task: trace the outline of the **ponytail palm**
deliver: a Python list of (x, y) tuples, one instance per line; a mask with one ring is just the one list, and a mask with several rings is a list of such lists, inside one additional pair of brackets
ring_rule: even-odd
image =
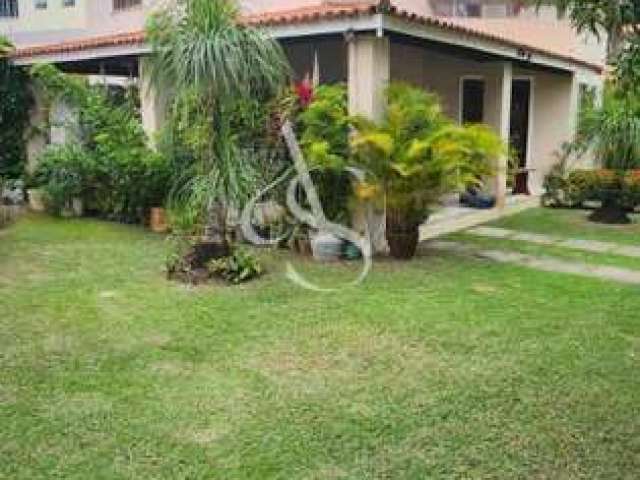
[(151, 74), (156, 87), (172, 100), (172, 123), (183, 147), (188, 149), (193, 161), (175, 197), (180, 205), (194, 213), (194, 221), (214, 226), (223, 234), (226, 209), (245, 200), (255, 186), (256, 178), (254, 161), (239, 144), (238, 111), (247, 100), (268, 96), (279, 90), (286, 80), (289, 68), (279, 44), (260, 30), (241, 24), (239, 10), (232, 0), (178, 0), (175, 4), (153, 15), (147, 27), (148, 38), (152, 46)]

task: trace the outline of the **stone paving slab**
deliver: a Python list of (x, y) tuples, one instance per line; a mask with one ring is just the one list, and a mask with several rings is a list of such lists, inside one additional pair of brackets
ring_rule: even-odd
[(595, 253), (605, 253), (630, 257), (640, 258), (640, 247), (623, 245), (618, 243), (584, 239), (556, 237), (552, 235), (533, 233), (494, 227), (477, 227), (465, 231), (473, 235), (491, 238), (521, 241), (540, 245), (557, 247), (585, 251)]
[(640, 271), (608, 266), (601, 266), (577, 262), (566, 261), (546, 256), (537, 256), (515, 252), (487, 249), (483, 249), (457, 242), (443, 241), (434, 241), (424, 244), (427, 250), (447, 251), (459, 254), (468, 255), (503, 263), (515, 264), (547, 272), (571, 274), (586, 277), (635, 285), (640, 285)]
[(529, 196), (517, 195), (509, 198), (506, 206), (502, 208), (496, 208), (484, 210), (479, 210), (467, 208), (463, 208), (445, 209), (445, 211), (436, 213), (424, 224), (420, 227), (420, 240), (423, 241), (433, 239), (456, 232), (464, 230), (480, 225), (539, 206), (541, 199), (537, 196)]

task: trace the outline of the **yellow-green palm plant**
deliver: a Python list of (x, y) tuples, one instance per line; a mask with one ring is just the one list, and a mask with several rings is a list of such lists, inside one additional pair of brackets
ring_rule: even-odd
[(357, 130), (351, 141), (354, 162), (369, 175), (371, 185), (364, 188), (360, 185), (360, 191), (378, 191), (378, 199), (385, 201), (387, 216), (387, 237), (394, 257), (394, 237), (408, 237), (407, 243), (396, 256), (411, 257), (415, 249), (419, 225), (428, 217), (429, 209), (442, 194), (461, 188), (491, 173), (493, 162), (506, 151), (498, 136), (485, 126), (457, 126), (443, 114), (437, 96), (404, 84), (392, 84), (387, 91), (389, 104), (385, 118), (378, 124), (362, 119), (354, 120)]
[(0, 59), (6, 58), (7, 57), (12, 53), (14, 49), (13, 45), (9, 39), (1, 35), (0, 36)]

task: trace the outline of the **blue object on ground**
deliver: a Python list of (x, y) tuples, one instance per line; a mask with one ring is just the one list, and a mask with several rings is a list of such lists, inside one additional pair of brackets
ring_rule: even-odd
[(460, 203), (465, 206), (472, 208), (481, 209), (489, 209), (494, 207), (496, 203), (495, 197), (481, 192), (474, 189), (469, 189), (460, 195)]

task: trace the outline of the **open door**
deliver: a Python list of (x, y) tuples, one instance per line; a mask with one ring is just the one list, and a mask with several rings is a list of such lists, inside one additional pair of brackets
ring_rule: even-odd
[(529, 194), (528, 182), (529, 172), (527, 169), (528, 165), (529, 139), (532, 90), (532, 83), (530, 79), (517, 79), (513, 81), (512, 89), (511, 110), (510, 133), (510, 146), (515, 154), (517, 171), (515, 180), (514, 193), (519, 194)]

